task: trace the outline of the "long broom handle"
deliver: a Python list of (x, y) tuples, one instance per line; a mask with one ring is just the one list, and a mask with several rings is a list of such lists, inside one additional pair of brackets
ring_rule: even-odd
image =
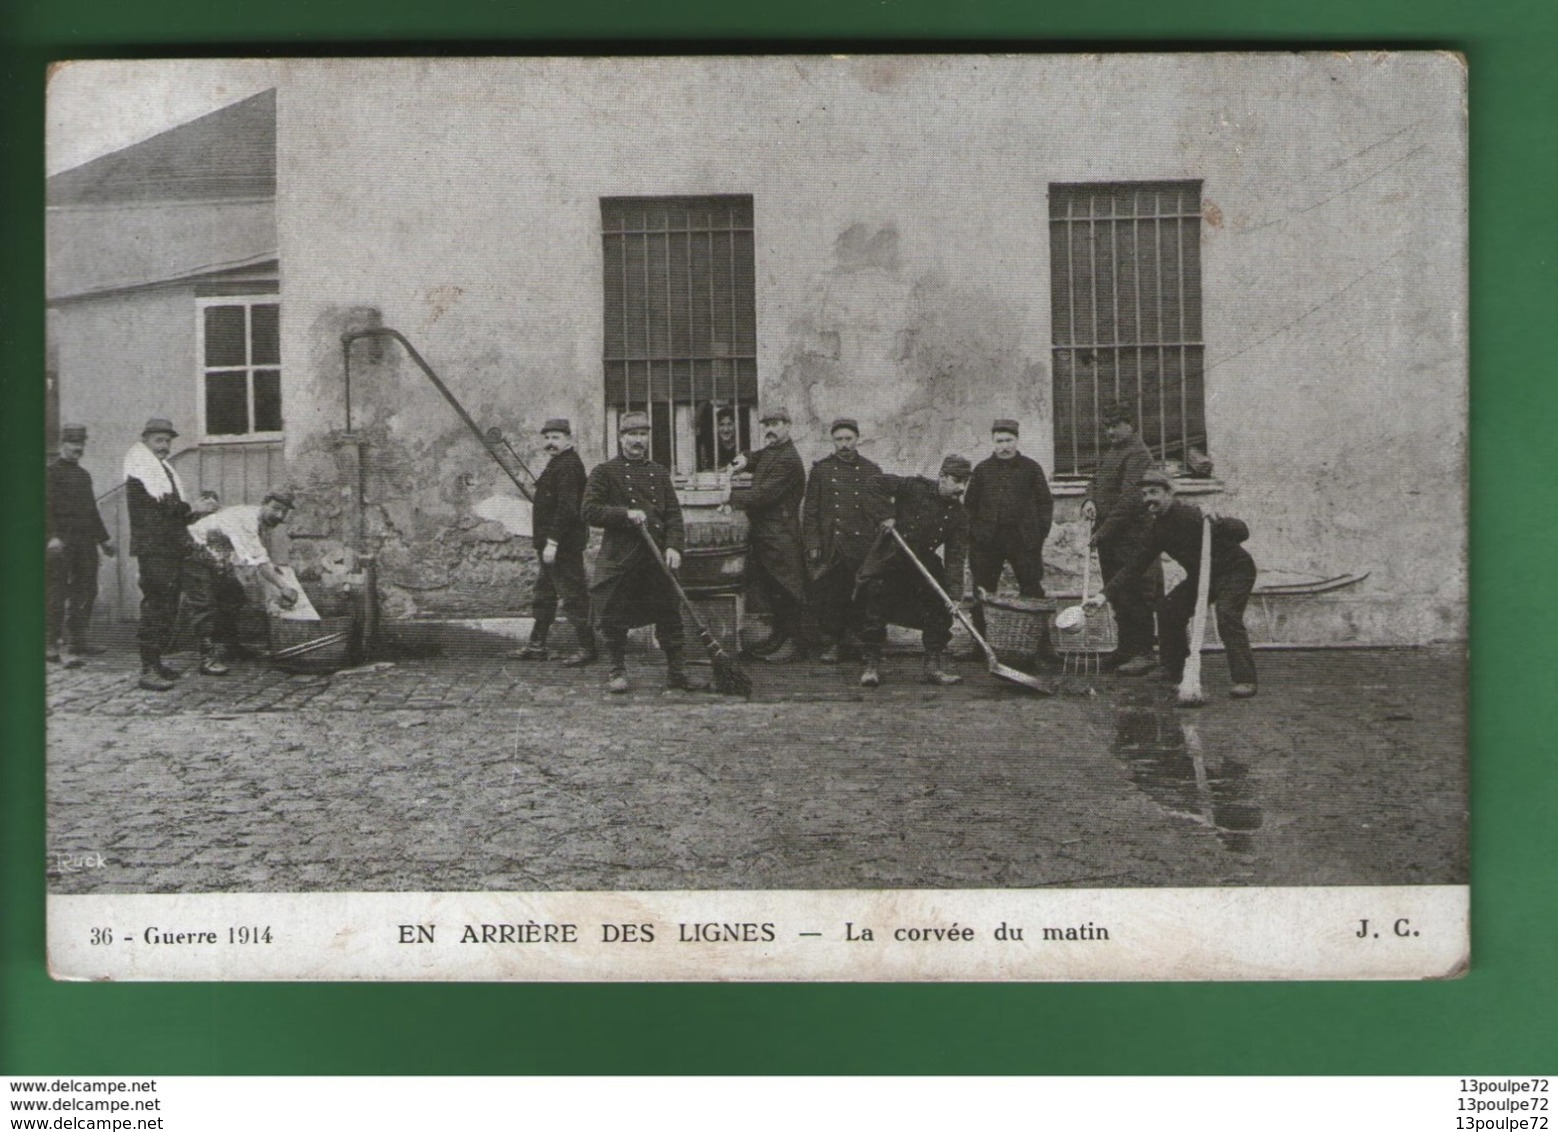
[(712, 636), (671, 569), (664, 559), (663, 552), (655, 542), (646, 525), (636, 524), (650, 552), (651, 556), (658, 565), (663, 575), (670, 583), (679, 599), (682, 606), (691, 617), (702, 636)]
[(895, 528), (887, 528), (893, 538), (948, 609), (965, 627), (993, 664), (996, 660), (996, 656), (992, 648), (979, 633), (959, 604), (953, 601), (945, 590), (915, 554)]
[(1209, 517), (1203, 516), (1200, 563), (1197, 585), (1197, 596), (1189, 659), (1193, 661), (1199, 671), (1201, 653), (1204, 643), (1209, 600), (1209, 587), (1211, 568), (1212, 525)]

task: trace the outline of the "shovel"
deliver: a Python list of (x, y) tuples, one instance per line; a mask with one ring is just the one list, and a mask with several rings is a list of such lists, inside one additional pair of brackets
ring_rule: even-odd
[(947, 609), (966, 629), (985, 654), (989, 673), (998, 678), (1017, 684), (1044, 695), (1054, 695), (1054, 688), (1038, 678), (1000, 663), (994, 650), (976, 629), (962, 609), (948, 594), (910, 548), (896, 529), (890, 528), (889, 532), (900, 548), (917, 569), (925, 581), (941, 599)]

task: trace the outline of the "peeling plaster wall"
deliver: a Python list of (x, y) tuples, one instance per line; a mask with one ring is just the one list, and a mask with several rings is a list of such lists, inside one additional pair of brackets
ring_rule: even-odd
[[(603, 458), (600, 196), (751, 193), (755, 202), (759, 382), (764, 399), (789, 405), (803, 457), (823, 455), (826, 423), (840, 413), (862, 418), (865, 452), (895, 472), (931, 471), (947, 450), (982, 456), (992, 416), (1020, 417), (1025, 451), (1052, 467), (1047, 189), (1050, 182), (1200, 178), (1204, 181), (1203, 274), (1210, 448), (1226, 490), (1213, 505), (1250, 520), (1252, 553), (1267, 569), (1319, 575), (1371, 571), (1365, 583), (1294, 615), (1290, 631), (1305, 640), (1404, 643), (1464, 636), (1465, 285), (1461, 73), (1448, 57), (1268, 57), (1258, 77), (1241, 56), (1135, 59), (913, 58), (288, 62), (279, 90), (279, 189), (289, 447), (299, 473), (330, 500), (338, 468), (330, 437), (344, 426), (339, 333), (374, 317), (406, 333), (483, 424), (500, 426), (529, 460), (546, 416), (570, 415), (588, 464)], [(403, 613), (512, 611), (524, 606), (533, 569), (528, 543), (475, 511), (512, 488), (413, 366), (386, 343), (353, 390), (355, 423), (375, 440), (369, 506)], [(1064, 501), (1051, 552), (1058, 581), (1077, 568), (1075, 500)], [(349, 538), (350, 490), (336, 513), (317, 517), (318, 539)]]

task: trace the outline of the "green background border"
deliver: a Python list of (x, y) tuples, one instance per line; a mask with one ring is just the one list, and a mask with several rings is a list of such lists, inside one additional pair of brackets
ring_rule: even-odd
[[(14, 0), (0, 9), (5, 244), (0, 260), (0, 455), (10, 490), (1, 506), (4, 610), (0, 804), (0, 1072), (11, 1074), (703, 1072), (1200, 1073), (1535, 1073), (1557, 1069), (1558, 951), (1558, 775), (1554, 774), (1552, 522), (1555, 379), (1551, 328), (1558, 314), (1553, 198), (1558, 190), (1558, 6), (1547, 0), (1229, 0), (1191, 5), (1144, 0), (1054, 10), (993, 0), (812, 0), (762, 7), (712, 0), (556, 0), (503, 12), (483, 0), (352, 0), (306, 3), (277, 0)], [(1427, 984), (862, 986), (74, 985), (51, 983), (44, 968), (41, 604), (42, 108), (44, 67), (51, 59), (185, 55), (782, 50), (1105, 50), (1128, 48), (1438, 47), (1466, 52), (1471, 70), (1473, 387), (1473, 972), (1462, 980)], [(1453, 537), (1455, 500), (1446, 500), (1446, 537)]]

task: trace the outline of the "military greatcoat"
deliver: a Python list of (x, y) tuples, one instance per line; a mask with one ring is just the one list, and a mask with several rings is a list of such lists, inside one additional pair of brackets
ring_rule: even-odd
[(646, 528), (660, 550), (683, 550), (685, 533), (682, 513), (668, 469), (651, 460), (631, 461), (621, 455), (594, 467), (586, 483), (581, 510), (585, 523), (605, 529), (602, 544), (595, 564), (591, 590), (592, 614), (599, 625), (639, 626), (671, 617), (680, 625), (676, 599), (635, 525), (627, 518), (630, 508), (646, 512)]
[(749, 568), (758, 567), (798, 602), (804, 598), (804, 572), (800, 526), (800, 512), (805, 489), (804, 465), (792, 441), (785, 441), (748, 454), (753, 484), (742, 500), (749, 522)]
[(859, 564), (865, 559), (875, 539), (880, 521), (891, 513), (890, 507), (873, 488), (876, 478), (883, 473), (878, 465), (861, 455), (847, 461), (835, 453), (815, 462), (808, 481), (803, 510), (803, 541), (808, 556), (816, 552), (820, 566), (825, 567), (837, 560)]

